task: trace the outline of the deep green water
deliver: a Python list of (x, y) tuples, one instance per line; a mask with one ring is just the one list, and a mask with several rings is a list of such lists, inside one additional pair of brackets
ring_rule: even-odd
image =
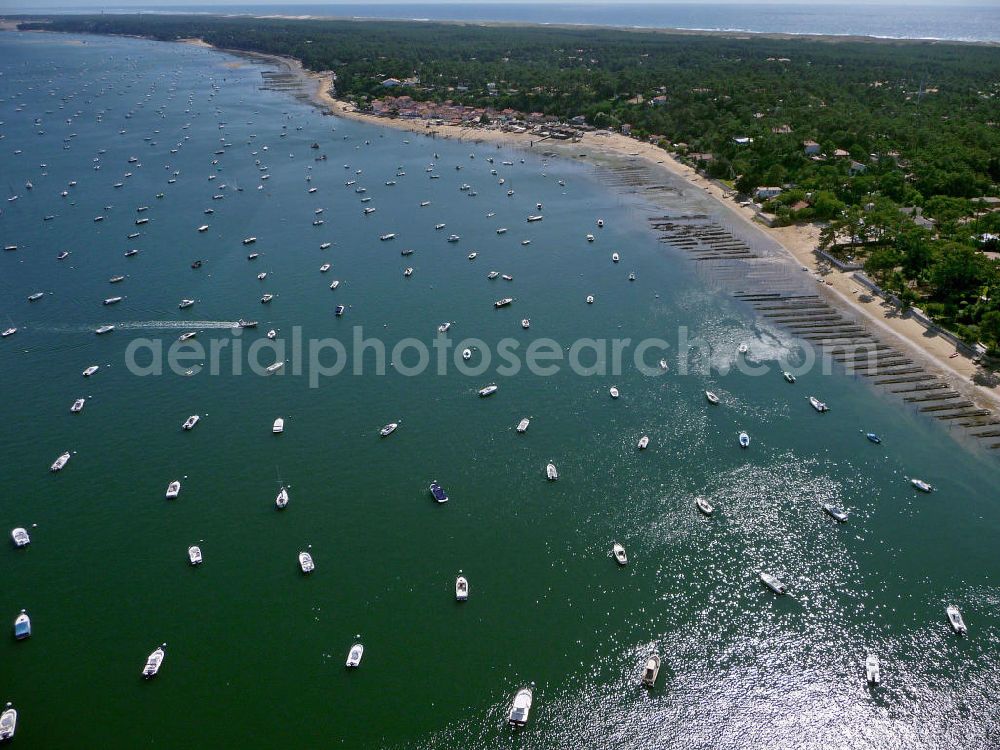
[[(564, 159), (429, 139), (330, 118), (280, 92), (260, 91), (260, 67), (203, 49), (134, 40), (0, 35), (0, 170), (12, 201), (2, 203), (0, 241), (19, 250), (0, 254), (0, 323), (20, 328), (0, 343), (4, 419), (0, 434), (0, 523), (30, 528), (31, 548), (2, 550), (0, 612), (10, 623), (22, 607), (33, 617), (34, 637), (0, 644), (0, 697), (20, 710), (17, 747), (686, 748), (991, 748), (1000, 732), (1000, 591), (995, 580), (999, 518), (996, 460), (844, 374), (807, 373), (788, 386), (775, 370), (779, 356), (795, 356), (795, 343), (707, 284), (683, 255), (663, 245), (645, 227), (652, 208), (606, 187), (592, 168)], [(565, 349), (581, 338), (664, 338), (672, 343), (666, 377), (648, 378), (629, 365), (621, 375), (502, 375), (422, 374), (340, 374), (310, 389), (308, 375), (234, 376), (230, 357), (221, 375), (137, 377), (125, 368), (125, 348), (139, 336), (171, 344), (183, 330), (197, 330), (200, 344), (233, 338), (228, 324), (242, 316), (262, 324), (240, 337), (245, 348), (270, 328), (351, 342), (354, 326), (392, 346), (408, 336), (431, 342), (440, 323), (453, 320), (453, 341), (552, 338)], [(711, 361), (725, 370), (742, 340), (770, 375), (679, 373), (678, 329), (712, 342)], [(530, 681), (536, 684), (531, 722), (515, 734), (504, 723), (513, 692)], [(639, 688), (640, 663), (654, 646), (665, 660), (656, 689)], [(166, 641), (165, 667), (151, 683), (138, 677), (147, 653)], [(883, 686), (873, 693), (864, 684), (863, 661), (870, 650), (882, 660)], [(777, 600), (756, 581), (761, 568), (783, 576), (791, 595)], [(943, 614), (950, 601), (962, 607), (971, 637), (953, 637)], [(829, 500), (845, 505), (851, 522), (838, 526), (818, 509)], [(360, 670), (345, 671), (346, 650), (358, 639), (367, 647)], [(454, 577), (461, 568), (471, 581), (470, 601), (453, 602)], [(607, 555), (613, 540), (627, 545), (631, 564), (620, 570)], [(302, 577), (295, 555), (310, 544), (318, 570)], [(293, 497), (283, 514), (273, 508), (279, 473)], [(366, 217), (350, 179), (366, 187), (376, 212)], [(425, 488), (441, 480), (452, 500), (436, 506)], [(693, 497), (705, 494), (717, 508), (710, 520), (695, 511)], [(206, 557), (200, 569), (187, 565), (186, 548), (197, 542)], [(62, 474), (46, 471), (64, 449), (75, 453)], [(911, 491), (911, 475), (938, 486), (931, 496)], [(833, 407), (822, 417), (807, 406), (813, 392)], [(541, 473), (550, 458), (559, 466), (560, 481), (548, 484)], [(179, 500), (162, 499), (170, 480), (183, 479)], [(399, 418), (399, 432), (380, 441), (377, 428)], [(485, 401), (475, 391), (494, 380), (501, 391)], [(703, 389), (719, 391), (725, 404), (708, 408)], [(735, 445), (740, 428), (754, 437), (748, 452)], [(196, 412), (203, 421), (188, 434), (179, 425)], [(515, 276), (512, 283), (485, 278), (491, 268)], [(269, 433), (276, 416), (287, 418), (284, 436)], [(860, 429), (881, 433), (881, 447), (864, 441)], [(119, 329), (99, 338), (92, 329), (110, 321)], [(500, 296), (517, 297), (510, 309), (492, 309)], [(526, 435), (513, 430), (524, 415), (533, 420)], [(68, 413), (78, 397), (88, 398), (83, 414)], [(634, 449), (641, 434), (652, 437), (647, 452)], [(540, 201), (545, 221), (526, 224)]]

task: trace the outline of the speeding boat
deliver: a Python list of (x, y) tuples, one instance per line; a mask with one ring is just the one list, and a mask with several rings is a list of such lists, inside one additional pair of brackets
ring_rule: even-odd
[(837, 521), (844, 524), (848, 519), (848, 515), (844, 509), (838, 506), (828, 503), (822, 505), (824, 511)]
[(189, 331), (191, 332), (186, 332), (180, 335), (179, 341), (183, 342), (195, 337), (198, 333), (195, 331)]
[(193, 545), (188, 548), (188, 553), (190, 564), (193, 566), (199, 565), (203, 562), (202, 553), (200, 547), (196, 545)]
[(625, 549), (620, 543), (614, 542), (612, 550), (612, 554), (616, 561), (621, 566), (626, 566), (628, 561)]
[(933, 491), (933, 486), (921, 479), (914, 478), (910, 480), (912, 485), (917, 489), (922, 492), (929, 493)]
[(16, 640), (23, 640), (29, 638), (31, 635), (31, 621), (25, 610), (22, 609), (20, 613), (16, 618), (14, 622), (14, 636)]
[(0, 715), (0, 742), (10, 740), (14, 738), (16, 730), (17, 718), (17, 711), (13, 708), (11, 703), (7, 703), (4, 711)]
[(349, 652), (346, 662), (346, 666), (349, 668), (356, 668), (359, 666), (363, 656), (364, 648), (362, 644), (358, 643), (352, 646)]
[(183, 423), (182, 428), (185, 430), (192, 430), (196, 424), (200, 421), (200, 415), (192, 415)]
[(95, 334), (102, 335), (110, 332), (115, 329), (115, 325), (102, 325), (95, 330)]
[(647, 435), (643, 435), (638, 441), (637, 446), (639, 450), (643, 450), (647, 448), (649, 444), (649, 438)]
[(498, 390), (498, 386), (495, 384), (491, 384), (484, 387), (477, 392), (480, 397), (487, 397), (492, 395)]
[(828, 411), (828, 407), (825, 403), (820, 401), (813, 396), (809, 396), (808, 398), (811, 405), (816, 411), (822, 413)]
[(181, 489), (181, 483), (176, 480), (169, 483), (167, 490), (165, 495), (166, 499), (176, 499), (178, 496)]
[(281, 487), (275, 499), (275, 504), (277, 509), (282, 509), (286, 507), (289, 501), (289, 493), (285, 487)]
[(749, 447), (750, 443), (750, 438), (747, 432), (741, 432), (738, 438), (740, 446), (745, 449)]
[(455, 596), (457, 601), (467, 601), (469, 594), (469, 587), (467, 579), (464, 576), (460, 575), (456, 578), (455, 589)]
[(868, 654), (865, 664), (866, 679), (869, 684), (874, 685), (880, 684), (880, 666), (878, 658), (873, 654)]
[(305, 551), (299, 553), (298, 557), (300, 568), (304, 574), (310, 573), (316, 568), (312, 557), (310, 553)]
[(785, 370), (782, 374), (785, 380), (789, 383), (794, 384), (796, 380), (795, 376), (791, 373)]
[(967, 635), (967, 628), (959, 609), (956, 605), (947, 605), (946, 612), (950, 625), (956, 634), (961, 635)]
[(720, 403), (720, 399), (714, 392), (706, 390), (705, 395), (709, 403), (716, 405)]
[(84, 407), (86, 399), (80, 398), (75, 400), (70, 409), (71, 413), (80, 413)]
[(385, 437), (393, 433), (398, 427), (400, 423), (389, 423), (380, 429), (379, 433), (381, 437)]
[(448, 501), (448, 496), (439, 483), (435, 480), (429, 485), (429, 490), (436, 502), (443, 503)]
[(284, 427), (284, 419), (279, 417), (280, 418), (275, 419), (272, 428), (272, 434), (279, 434), (283, 433)]
[(27, 531), (22, 527), (16, 527), (11, 532), (11, 537), (15, 546), (19, 548), (27, 546), (30, 544), (30, 537)]
[(527, 724), (532, 704), (533, 694), (531, 688), (522, 688), (515, 694), (508, 717), (508, 721), (511, 726), (522, 727)]
[(554, 481), (558, 479), (559, 475), (556, 467), (554, 463), (550, 462), (546, 466), (545, 472), (546, 478), (550, 481)]
[(882, 442), (880, 437), (875, 433), (869, 432), (865, 434), (866, 438), (871, 442), (876, 444), (880, 444)]
[(650, 688), (654, 687), (660, 667), (661, 661), (658, 654), (652, 653), (647, 658), (645, 663), (641, 680), (642, 684)]
[(773, 591), (781, 596), (786, 593), (787, 589), (786, 585), (777, 578), (769, 573), (761, 571), (759, 575), (761, 581)]
[(697, 508), (706, 515), (710, 515), (714, 512), (714, 508), (704, 497), (698, 496), (695, 500)]
[(256, 321), (245, 320), (241, 318), (237, 322), (236, 327), (243, 329), (247, 329), (256, 328), (258, 324)]
[(144, 667), (142, 671), (142, 676), (147, 679), (151, 678), (157, 675), (162, 665), (165, 655), (164, 647), (166, 643), (152, 652), (147, 659)]
[(614, 385), (609, 389), (609, 393), (611, 398), (615, 399), (619, 398), (620, 394), (619, 390)]
[(530, 418), (524, 418), (517, 424), (516, 430), (518, 433), (522, 433), (526, 432), (530, 424)]
[(61, 454), (51, 466), (50, 469), (51, 472), (57, 472), (63, 469), (70, 459), (72, 455), (68, 452), (64, 452), (66, 453)]
[(99, 366), (93, 365), (86, 368), (81, 374), (85, 377), (89, 377), (98, 371)]

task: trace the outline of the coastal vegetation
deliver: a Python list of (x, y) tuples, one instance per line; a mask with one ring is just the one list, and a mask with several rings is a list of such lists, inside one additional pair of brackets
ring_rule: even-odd
[(310, 70), (334, 72), (337, 95), (364, 107), (392, 92), (420, 101), (450, 102), (484, 109), (487, 122), (510, 110), (529, 120), (548, 116), (586, 128), (606, 128), (656, 143), (745, 195), (758, 198), (772, 223), (823, 222), (822, 247), (834, 257), (863, 266), (881, 287), (907, 305), (917, 306), (970, 343), (980, 342), (1000, 354), (1000, 272), (994, 252), (1000, 252), (1000, 130), (1000, 49), (990, 45), (645, 32), (627, 30), (380, 21), (261, 19), (244, 17), (100, 15), (30, 19), (21, 27), (73, 32), (140, 35), (165, 40), (198, 37), (218, 47), (298, 57)]

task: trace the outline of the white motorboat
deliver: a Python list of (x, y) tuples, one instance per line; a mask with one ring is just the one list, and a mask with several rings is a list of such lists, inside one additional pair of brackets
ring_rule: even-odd
[(627, 565), (628, 560), (624, 546), (619, 543), (615, 542), (612, 549), (612, 554), (618, 564), (622, 566)]
[(192, 415), (183, 423), (182, 428), (188, 431), (192, 430), (196, 424), (200, 421), (200, 415)]
[(820, 401), (814, 396), (809, 396), (808, 399), (812, 407), (818, 412), (822, 413), (828, 411), (828, 407), (825, 403)]
[(500, 273), (499, 272), (494, 270), (495, 271), (490, 271), (487, 275), (487, 279), (493, 280), (499, 277)]
[(496, 234), (500, 235), (505, 234), (508, 230), (507, 228), (503, 227), (496, 229)]
[(613, 263), (617, 263), (620, 261), (620, 257), (618, 252), (614, 252), (611, 257)]
[(321, 273), (325, 273), (329, 271), (332, 265), (328, 263), (324, 263), (319, 269)]
[(115, 329), (115, 325), (102, 325), (95, 330), (95, 334), (100, 335), (107, 334)]
[(395, 233), (389, 233), (381, 235), (379, 239), (382, 241), (387, 241), (391, 240), (395, 238)]
[(615, 399), (619, 398), (620, 394), (619, 390), (614, 385), (609, 389), (609, 393), (611, 398)]
[(455, 589), (455, 596), (457, 601), (467, 601), (469, 594), (469, 587), (467, 579), (464, 576), (460, 575), (456, 578)]
[(147, 679), (151, 678), (157, 675), (161, 667), (165, 657), (165, 652), (164, 648), (167, 644), (163, 644), (153, 651), (149, 656), (142, 671), (142, 676)]
[(546, 478), (550, 481), (554, 481), (558, 479), (559, 475), (556, 467), (554, 463), (550, 462), (546, 466), (545, 472)]
[(357, 668), (360, 664), (363, 656), (364, 648), (362, 644), (358, 643), (352, 646), (349, 652), (346, 662), (346, 666), (349, 668)]
[(451, 322), (446, 322), (440, 325), (439, 325), (437, 329), (439, 333), (447, 333), (451, 326)]
[(446, 224), (444, 223), (439, 223), (435, 225), (434, 229), (436, 230), (440, 230), (444, 228), (445, 228)]
[(0, 337), (5, 338), (11, 336), (17, 332), (17, 328), (13, 327), (9, 327), (11, 328), (5, 329), (1, 334), (0, 332)]
[(469, 261), (475, 260), (479, 253), (475, 252), (470, 252), (467, 257)]
[(185, 309), (189, 308), (195, 304), (195, 301), (190, 299), (182, 299), (178, 306), (181, 309)]
[(787, 592), (787, 588), (785, 584), (776, 577), (767, 572), (761, 571), (759, 575), (761, 581), (773, 591), (777, 594), (782, 595)]
[(595, 241), (595, 236), (592, 234), (587, 234), (586, 237), (587, 242), (591, 243)]
[(16, 527), (11, 532), (11, 537), (13, 542), (16, 547), (24, 547), (30, 545), (30, 537), (26, 529), (22, 527)]
[(659, 364), (660, 369), (666, 371), (669, 367), (668, 363), (666, 359), (661, 359), (658, 364)]
[(246, 246), (254, 243), (257, 241), (257, 237), (251, 236), (244, 239), (243, 238), (242, 244)]
[(525, 239), (520, 242), (521, 246), (526, 246), (531, 244), (531, 240), (529, 239)]
[(412, 276), (414, 270), (412, 267), (409, 267), (405, 268), (403, 273), (404, 277), (408, 277)]
[(451, 234), (446, 240), (450, 243), (456, 243), (460, 241), (460, 236), (456, 234)]
[(16, 732), (17, 718), (17, 710), (13, 708), (11, 703), (7, 703), (4, 711), (0, 715), (0, 742), (10, 740), (14, 738)]
[(747, 344), (745, 343), (741, 343), (738, 347), (738, 352), (741, 354), (745, 354), (748, 352), (749, 348)]
[(176, 480), (169, 483), (167, 490), (165, 495), (166, 499), (176, 499), (178, 496), (181, 489), (181, 482)]
[(912, 486), (913, 486), (920, 491), (927, 493), (933, 492), (933, 486), (921, 479), (914, 478), (910, 480)]
[(745, 432), (740, 432), (738, 439), (740, 446), (745, 449), (749, 447), (750, 443), (750, 436)]
[(695, 498), (696, 506), (700, 511), (706, 515), (711, 515), (714, 511), (714, 507), (703, 497), (699, 496)]
[(720, 403), (720, 399), (714, 392), (706, 390), (705, 395), (709, 403), (716, 405)]
[(65, 452), (60, 455), (50, 467), (50, 472), (57, 472), (62, 470), (71, 458), (71, 454), (69, 452)]
[(484, 387), (477, 392), (480, 397), (487, 397), (492, 395), (497, 392), (498, 388), (497, 384), (491, 384), (485, 387)]
[(203, 560), (200, 547), (196, 545), (193, 545), (188, 548), (188, 553), (190, 564), (194, 566), (201, 564)]
[(80, 398), (75, 400), (70, 409), (71, 413), (80, 413), (83, 409), (85, 404), (86, 398)]
[(44, 296), (44, 292), (37, 292), (29, 295), (27, 299), (30, 303), (38, 300)]
[(521, 325), (522, 329), (526, 330), (530, 329), (530, 319), (526, 318), (521, 320)]
[(516, 727), (522, 727), (527, 724), (533, 700), (533, 694), (531, 688), (522, 688), (515, 694), (509, 714), (508, 719), (509, 724)]
[[(597, 223), (598, 228), (602, 228), (604, 227), (604, 223), (603, 219), (598, 218)], [(560, 185), (564, 184), (561, 180)]]
[(531, 215), (527, 217), (527, 222), (532, 223), (530, 222), (535, 222), (543, 220), (544, 217), (541, 215)]
[(97, 372), (100, 366), (93, 365), (86, 368), (81, 374), (85, 377), (89, 377)]
[(956, 605), (947, 605), (946, 612), (950, 625), (956, 634), (961, 635), (967, 635), (967, 628), (960, 611)]
[(16, 640), (25, 640), (31, 636), (31, 622), (29, 617), (25, 610), (22, 609), (18, 616), (15, 618), (14, 625), (14, 635)]
[(823, 510), (837, 521), (844, 524), (848, 519), (848, 515), (844, 509), (830, 503), (823, 503)]
[(274, 295), (270, 293), (265, 293), (260, 300), (261, 304), (266, 304), (270, 303), (273, 299)]
[(299, 565), (303, 573), (311, 573), (315, 568), (315, 563), (310, 553), (306, 551), (301, 551), (298, 556)]
[(593, 304), (595, 299), (593, 295), (588, 295), (586, 298), (586, 303), (589, 304)]
[(646, 435), (642, 435), (638, 442), (637, 446), (639, 450), (643, 450), (647, 448), (649, 444), (649, 437)]
[(509, 274), (504, 274), (500, 277), (504, 280), (509, 282), (513, 281), (513, 276)]
[(209, 229), (209, 225), (202, 225), (197, 228), (198, 233), (199, 232), (205, 232)]
[(642, 684), (651, 688), (655, 686), (661, 664), (661, 660), (658, 654), (652, 653), (646, 659), (641, 680)]
[(530, 424), (530, 418), (524, 418), (517, 424), (516, 430), (518, 433), (522, 433), (526, 432)]
[(279, 434), (283, 433), (284, 429), (284, 419), (279, 417), (274, 420), (272, 428), (272, 434)]
[(867, 682), (872, 685), (876, 685), (880, 684), (880, 665), (877, 656), (873, 654), (868, 654), (865, 664), (865, 669)]
[(379, 433), (381, 437), (385, 437), (393, 433), (398, 427), (400, 423), (389, 423), (380, 429)]
[(195, 337), (198, 333), (195, 331), (189, 331), (191, 332), (186, 332), (180, 335), (179, 341), (183, 342)]
[(462, 351), (462, 356), (463, 360), (467, 361), (471, 359), (472, 355), (472, 353), (471, 349), (467, 348)]
[(339, 286), (341, 282), (339, 281), (341, 280), (333, 280), (331, 283), (329, 288), (332, 290), (336, 290)]
[(328, 242), (324, 242), (319, 245), (321, 250), (325, 250), (330, 248), (332, 244), (332, 243)]
[(795, 376), (791, 373), (785, 370), (782, 374), (785, 380), (789, 383), (794, 384), (796, 380)]

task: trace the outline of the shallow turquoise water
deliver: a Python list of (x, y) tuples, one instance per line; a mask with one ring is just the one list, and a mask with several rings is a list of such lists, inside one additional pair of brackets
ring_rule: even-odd
[[(412, 136), (328, 117), (282, 94), (260, 90), (260, 67), (200, 49), (139, 40), (0, 35), (0, 160), (11, 196), (0, 217), (1, 241), (19, 248), (0, 257), (0, 316), (20, 330), (0, 343), (5, 419), (0, 434), (0, 521), (30, 527), (32, 547), (3, 552), (2, 612), (32, 614), (33, 639), (0, 645), (0, 697), (20, 709), (18, 746), (35, 747), (766, 747), (992, 747), (999, 726), (996, 462), (847, 375), (805, 374), (791, 387), (777, 375), (678, 374), (678, 327), (713, 343), (712, 363), (731, 365), (738, 342), (751, 341), (751, 359), (772, 365), (795, 344), (708, 285), (683, 256), (660, 244), (644, 225), (652, 208), (606, 188), (593, 170), (566, 160)], [(452, 341), (553, 338), (564, 349), (583, 337), (669, 340), (670, 373), (651, 379), (630, 366), (615, 376), (498, 374), (402, 376), (397, 370), (324, 378), (312, 389), (306, 374), (275, 376), (208, 374), (136, 377), (125, 366), (127, 346), (141, 336), (171, 344), (183, 330), (198, 330), (198, 343), (233, 339), (229, 324), (242, 316), (261, 323), (240, 337), (246, 347), (273, 326), (284, 341), (296, 325), (307, 338), (381, 337), (389, 348), (409, 336), (430, 344), (440, 323), (453, 320)], [(532, 722), (516, 735), (504, 723), (513, 691), (536, 683)], [(665, 659), (658, 686), (648, 693), (637, 685), (642, 659), (654, 646)], [(167, 641), (164, 671), (150, 684), (138, 678), (145, 655)], [(864, 687), (863, 662), (868, 650), (880, 654), (884, 684), (875, 694)], [(949, 601), (962, 606), (971, 638), (953, 638), (943, 615)], [(782, 575), (792, 594), (776, 600), (755, 579), (762, 568)], [(847, 506), (851, 522), (838, 527), (818, 509), (827, 500)], [(347, 673), (342, 660), (358, 639), (367, 647), (361, 669)], [(630, 565), (619, 570), (606, 555), (615, 539), (628, 547)], [(442, 481), (452, 500), (438, 507), (425, 490), (431, 479)], [(304, 579), (295, 556), (309, 544), (318, 570)], [(470, 578), (470, 602), (452, 601), (458, 570)], [(279, 475), (293, 495), (285, 513), (273, 510)], [(933, 495), (916, 495), (905, 480), (915, 474), (939, 487)], [(703, 519), (692, 506), (695, 495), (710, 497), (717, 513)], [(45, 471), (63, 449), (75, 454), (61, 475)], [(184, 554), (199, 542), (206, 562), (192, 570)], [(804, 400), (812, 392), (833, 406), (821, 417)], [(547, 484), (541, 472), (549, 459), (559, 465), (560, 481)], [(178, 501), (162, 499), (171, 479), (184, 481)], [(377, 428), (400, 418), (399, 432), (380, 441)], [(475, 390), (495, 380), (501, 392), (483, 401)], [(719, 391), (724, 406), (707, 408), (703, 389)], [(755, 439), (746, 453), (735, 445), (741, 428)], [(196, 412), (203, 421), (188, 434), (179, 425)], [(885, 443), (869, 445), (860, 429), (879, 431)], [(514, 276), (513, 283), (485, 278), (491, 268)], [(119, 330), (97, 338), (92, 329), (109, 321)], [(276, 416), (286, 417), (285, 435), (269, 433)], [(507, 310), (491, 306), (501, 295), (517, 298)], [(525, 436), (513, 431), (524, 415), (533, 421)], [(72, 400), (85, 396), (84, 413), (70, 415)], [(633, 447), (642, 433), (652, 437), (647, 452)], [(526, 224), (539, 201), (546, 220)]]

